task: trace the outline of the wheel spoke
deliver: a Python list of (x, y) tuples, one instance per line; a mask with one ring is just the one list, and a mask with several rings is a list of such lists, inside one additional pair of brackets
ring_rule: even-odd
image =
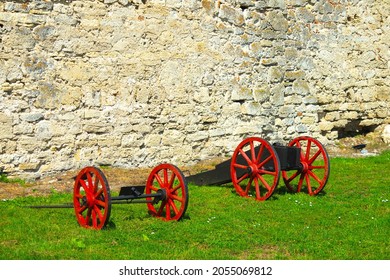
[(166, 219), (169, 220), (171, 219), (171, 214), (170, 207), (169, 203), (167, 203), (165, 204), (166, 208), (165, 206), (166, 210), (166, 214), (165, 212), (166, 216)]
[(257, 167), (259, 168), (263, 167), (266, 163), (272, 159), (274, 157), (271, 155), (268, 157), (263, 161), (259, 164), (258, 165)]
[(83, 206), (78, 209), (77, 210), (78, 213), (81, 214), (87, 209), (88, 209), (87, 206), (83, 205), (85, 206)]
[(266, 170), (261, 170), (261, 174), (265, 174), (275, 176), (278, 174), (274, 171), (274, 172)]
[(260, 162), (261, 160), (261, 156), (264, 150), (264, 144), (263, 146), (261, 143), (260, 148), (258, 155), (256, 159), (256, 163)]
[(91, 217), (91, 215), (92, 211), (89, 207), (85, 218), (85, 224), (88, 225), (89, 225), (89, 224)]
[(315, 158), (316, 160), (318, 156), (322, 153), (321, 150), (318, 150), (314, 156), (313, 154), (313, 156), (309, 161), (308, 159), (308, 164), (310, 165), (314, 162)]
[(157, 190), (159, 189), (152, 185), (148, 187), (151, 188), (149, 189), (155, 192), (159, 191)]
[(325, 165), (321, 166), (312, 166), (312, 164), (309, 168), (310, 170), (317, 169), (326, 169), (326, 166)]
[(251, 161), (244, 151), (241, 149), (239, 151), (242, 156), (247, 162), (249, 164), (251, 164)]
[(265, 179), (260, 175), (258, 176), (260, 180), (264, 186), (265, 187), (268, 189), (269, 192), (271, 189), (271, 188)]
[(306, 155), (305, 157), (306, 161), (309, 161), (311, 146), (311, 141), (308, 141), (306, 151)]
[(103, 194), (104, 190), (102, 187), (100, 190), (96, 192), (94, 198), (96, 199), (101, 195)]
[(92, 223), (94, 224), (92, 224), (94, 228), (97, 228), (98, 225), (97, 220), (97, 215), (96, 211), (92, 210)]
[(309, 170), (308, 172), (308, 176), (309, 175), (313, 178), (320, 184), (322, 183), (322, 180), (318, 178), (318, 176), (313, 172)]
[(176, 216), (179, 212), (179, 211), (173, 201), (169, 200), (169, 203), (175, 214)]
[(246, 169), (249, 167), (247, 165), (243, 165), (236, 163), (233, 164), (233, 165), (235, 168)]
[(90, 172), (87, 172), (87, 178), (89, 191), (92, 193), (94, 192), (94, 186), (92, 181), (92, 177)]
[(76, 193), (74, 194), (75, 198), (80, 199), (82, 199), (84, 196), (83, 195), (79, 193)]
[(167, 186), (168, 182), (168, 170), (167, 169), (163, 169), (164, 184), (163, 186)]
[(297, 171), (288, 179), (287, 180), (288, 183), (295, 179), (300, 173), (301, 172)]
[(163, 201), (160, 206), (157, 212), (156, 213), (157, 216), (161, 216), (166, 204), (166, 203), (167, 202)]
[(297, 192), (300, 192), (303, 184), (303, 182), (305, 175), (304, 173), (301, 173), (301, 175), (299, 179), (299, 181), (297, 187)]
[(173, 173), (169, 182), (168, 186), (171, 187), (173, 186), (175, 178), (176, 178), (176, 175)]
[(176, 195), (172, 195), (171, 198), (174, 200), (181, 202), (183, 202), (183, 198)]
[(96, 204), (104, 208), (108, 205), (103, 201), (99, 200), (98, 200), (96, 200)]
[(253, 178), (250, 178), (250, 180), (248, 182), (244, 192), (245, 195), (248, 195), (250, 189), (252, 184)]
[(82, 186), (86, 193), (87, 191), (89, 193), (90, 192), (89, 187), (85, 181), (86, 180), (80, 180), (79, 182)]
[(258, 201), (261, 197), (260, 189), (259, 184), (257, 176), (256, 178), (254, 178), (255, 189), (256, 193), (256, 199), (258, 199)]
[(164, 185), (164, 184), (160, 176), (156, 173), (154, 176), (158, 182), (158, 183), (160, 186), (161, 187), (165, 186)]
[(181, 189), (181, 185), (180, 185), (173, 187), (170, 191), (171, 194), (174, 194), (177, 190)]
[(241, 178), (237, 180), (238, 185), (240, 183), (245, 179), (249, 177), (249, 175), (250, 174), (246, 173), (244, 175), (240, 177)]
[(103, 214), (102, 214), (100, 209), (95, 205), (94, 207), (94, 211), (97, 215), (97, 216), (101, 222), (103, 219)]
[(98, 176), (95, 176), (95, 181), (93, 185), (94, 187), (94, 191), (95, 193), (98, 189), (99, 184), (99, 180)]
[(310, 194), (312, 194), (312, 189), (311, 182), (309, 176), (309, 174), (306, 174), (306, 181), (309, 195)]
[(253, 163), (256, 159), (255, 152), (254, 143), (252, 140), (250, 143), (249, 141), (250, 147), (251, 156), (251, 160)]

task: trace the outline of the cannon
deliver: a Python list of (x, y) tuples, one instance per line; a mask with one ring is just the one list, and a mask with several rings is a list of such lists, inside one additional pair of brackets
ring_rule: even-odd
[(157, 166), (151, 171), (144, 186), (125, 186), (121, 187), (118, 196), (112, 197), (108, 181), (101, 169), (93, 166), (84, 167), (75, 178), (73, 190), (73, 203), (58, 205), (50, 205), (28, 206), (32, 208), (74, 208), (76, 218), (80, 226), (99, 230), (107, 226), (110, 217), (112, 204), (145, 203), (151, 215), (167, 221), (172, 220), (182, 220), (188, 205), (188, 188), (186, 179), (178, 167), (165, 163)]
[(73, 208), (78, 222), (84, 228), (101, 229), (108, 225), (112, 204), (135, 203), (145, 203), (151, 215), (167, 221), (182, 219), (188, 206), (188, 182), (201, 186), (219, 185), (232, 183), (237, 193), (244, 197), (253, 197), (257, 200), (264, 201), (272, 195), (282, 176), (287, 189), (293, 192), (305, 192), (312, 196), (320, 193), (326, 185), (330, 172), (329, 158), (325, 148), (318, 140), (308, 136), (294, 138), (286, 147), (276, 143), (272, 145), (266, 140), (258, 137), (250, 137), (243, 140), (236, 148), (231, 159), (217, 164), (213, 170), (208, 170), (194, 175), (184, 176), (180, 169), (174, 165), (166, 163), (156, 166), (149, 175), (145, 186), (127, 186), (121, 187), (118, 196), (112, 197), (107, 179), (104, 174), (98, 167), (88, 166), (82, 169), (75, 178), (72, 204), (54, 205), (28, 206), (34, 208)]
[(233, 154), (232, 158), (215, 166), (215, 170), (210, 170), (193, 175), (187, 176), (187, 181), (200, 186), (205, 185), (221, 185), (231, 182), (239, 195), (245, 197), (254, 197), (256, 200), (263, 201), (267, 199), (273, 194), (275, 189), (279, 182), (281, 175), (288, 190), (292, 192), (305, 192), (311, 195), (316, 195), (320, 193), (326, 185), (330, 172), (330, 167), (329, 158), (326, 150), (322, 144), (317, 140), (308, 136), (301, 136), (294, 139), (286, 146), (281, 145), (276, 143), (272, 145), (266, 140), (258, 137), (250, 137), (245, 139), (238, 145)]

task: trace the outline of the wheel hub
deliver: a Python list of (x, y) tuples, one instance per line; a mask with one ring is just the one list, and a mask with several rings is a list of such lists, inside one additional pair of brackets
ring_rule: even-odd
[(259, 173), (259, 169), (256, 164), (252, 163), (251, 163), (248, 168), (248, 172), (250, 175), (252, 177)]
[(308, 173), (307, 172), (309, 169), (309, 165), (306, 161), (302, 161), (301, 163), (302, 167), (302, 171), (300, 172), (304, 173)]
[(159, 196), (156, 196), (153, 201), (153, 204), (156, 204), (161, 201), (166, 201), (168, 198), (167, 190), (165, 189), (158, 189), (157, 192), (158, 195), (159, 193)]

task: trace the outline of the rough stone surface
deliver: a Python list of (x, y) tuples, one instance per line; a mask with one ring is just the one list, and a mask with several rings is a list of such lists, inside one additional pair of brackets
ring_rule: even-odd
[(390, 144), (390, 125), (386, 125), (383, 130), (382, 134), (382, 138), (385, 143)]
[(14, 176), (37, 178), (48, 174), (81, 167), (88, 164), (105, 164), (123, 167), (148, 167), (166, 161), (179, 165), (190, 165), (206, 158), (229, 156), (244, 137), (256, 135), (272, 141), (285, 143), (301, 134), (309, 134), (327, 145), (341, 138), (371, 132), (390, 123), (390, 16), (390, 1), (322, 0), (272, 0), (263, 1), (241, 0), (108, 0), (76, 1), (68, 0), (46, 1), (38, 0), (22, 1), (0, 1), (0, 167)]

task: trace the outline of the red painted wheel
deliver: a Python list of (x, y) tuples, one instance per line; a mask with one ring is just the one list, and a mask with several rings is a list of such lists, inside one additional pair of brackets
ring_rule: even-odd
[(110, 190), (107, 179), (100, 169), (93, 167), (84, 167), (78, 174), (75, 180), (74, 187), (73, 200), (74, 208), (78, 223), (83, 227), (95, 229), (101, 229), (107, 225), (110, 216), (111, 208), (111, 197)]
[(291, 191), (296, 192), (306, 192), (311, 195), (317, 195), (325, 186), (329, 177), (330, 169), (329, 157), (323, 145), (316, 139), (306, 136), (302, 136), (292, 140), (289, 144), (289, 146), (293, 146), (301, 148), (300, 161), (302, 167), (300, 170), (286, 171), (282, 172), (283, 179), (287, 188)]
[(256, 137), (251, 137), (242, 141), (237, 147), (232, 157), (230, 168), (230, 173), (233, 185), (240, 196), (247, 197), (254, 196), (256, 200), (262, 201), (268, 199), (272, 194), (279, 181), (280, 175), (280, 162), (275, 150), (269, 142), (263, 139)]
[(145, 191), (146, 194), (161, 194), (161, 196), (152, 198), (150, 197), (146, 199), (151, 202), (147, 203), (149, 211), (153, 216), (160, 217), (165, 220), (181, 220), (188, 206), (188, 187), (185, 178), (180, 169), (173, 165), (169, 164), (160, 164), (152, 170), (147, 180)]

